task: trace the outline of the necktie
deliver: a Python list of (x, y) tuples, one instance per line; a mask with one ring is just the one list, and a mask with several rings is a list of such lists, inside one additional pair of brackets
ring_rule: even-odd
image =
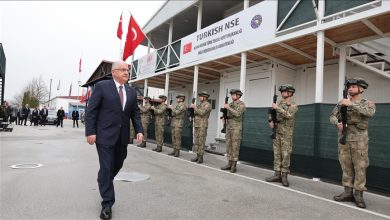
[(121, 86), (123, 85), (119, 86), (119, 95), (121, 103), (122, 108), (123, 110), (123, 89), (122, 91), (123, 86)]

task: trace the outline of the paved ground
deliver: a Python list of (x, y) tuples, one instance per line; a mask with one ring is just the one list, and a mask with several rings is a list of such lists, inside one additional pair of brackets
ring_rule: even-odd
[[(364, 210), (356, 208), (353, 203), (339, 203), (332, 200), (333, 195), (342, 191), (341, 186), (294, 176), (290, 176), (290, 187), (286, 188), (276, 184), (271, 184), (263, 181), (272, 171), (239, 163), (237, 175), (219, 170), (226, 162), (224, 157), (207, 153), (203, 166), (188, 161), (195, 155), (184, 151), (179, 159), (165, 155), (172, 150), (164, 147), (163, 153), (157, 153), (150, 150), (155, 146), (149, 143), (145, 150), (132, 145), (128, 145), (128, 155), (122, 171), (149, 174), (151, 179), (140, 182), (115, 182), (116, 200), (113, 210), (113, 219), (264, 219), (390, 219), (390, 197), (369, 193), (364, 194), (368, 208)], [(0, 133), (0, 153), (1, 164), (0, 185), (0, 219), (98, 219), (100, 208), (100, 198), (97, 186), (98, 159), (95, 147), (87, 144), (84, 137), (84, 128), (71, 128), (71, 121), (65, 121), (65, 128), (47, 127), (16, 126), (13, 133)], [(40, 169), (11, 169), (10, 166), (19, 163), (37, 163), (44, 164)]]

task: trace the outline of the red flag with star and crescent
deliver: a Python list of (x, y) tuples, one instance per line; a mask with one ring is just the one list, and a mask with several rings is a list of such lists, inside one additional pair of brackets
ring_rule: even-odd
[(145, 35), (144, 34), (138, 25), (133, 17), (131, 15), (128, 27), (128, 31), (127, 33), (125, 45), (123, 55), (123, 61), (126, 61), (127, 58), (132, 55), (137, 46), (145, 39)]
[(121, 13), (120, 20), (118, 26), (117, 33), (117, 37), (120, 39), (122, 39), (122, 33), (123, 35), (122, 26), (122, 15)]

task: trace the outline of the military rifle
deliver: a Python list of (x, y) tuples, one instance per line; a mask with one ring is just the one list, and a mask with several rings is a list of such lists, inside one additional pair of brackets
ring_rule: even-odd
[[(222, 133), (226, 133), (226, 129), (228, 117), (227, 115), (228, 111), (226, 108), (221, 108), (220, 111), (221, 112), (224, 114), (219, 118), (222, 119), (223, 119), (223, 128), (221, 130)], [(226, 95), (224, 104), (228, 104), (229, 97), (228, 96), (228, 88), (226, 91)]]
[[(191, 128), (193, 127), (193, 121), (195, 116), (194, 109), (194, 108), (187, 107), (189, 108), (187, 108), (189, 115), (189, 119), (190, 123), (188, 127)], [(193, 104), (194, 104), (196, 99), (195, 97), (195, 93), (194, 91), (193, 96), (191, 102)]]
[[(155, 116), (154, 111), (153, 109), (148, 110), (150, 111), (150, 120), (154, 120)], [(155, 106), (154, 101), (154, 95), (153, 98), (150, 103), (152, 106)]]
[[(167, 124), (165, 125), (170, 126), (172, 117), (172, 110), (171, 108), (167, 108), (166, 110), (167, 120)], [(170, 100), (169, 105), (172, 105), (173, 100), (172, 98), (172, 94), (170, 94)]]
[[(269, 114), (271, 115), (271, 119), (270, 123), (272, 121), (274, 125), (274, 127), (272, 129), (272, 134), (269, 136), (273, 139), (277, 138), (276, 137), (276, 133), (277, 119), (277, 114), (276, 110), (271, 107), (269, 110)], [(274, 87), (273, 103), (275, 103), (276, 105), (278, 95), (276, 93), (276, 84)]]
[[(346, 138), (347, 120), (347, 106), (342, 105), (340, 108), (340, 117), (338, 120), (338, 122), (343, 124), (342, 135), (339, 141), (340, 144), (345, 145), (346, 143)], [(346, 99), (348, 98), (348, 88), (347, 83), (345, 83), (345, 87), (343, 91), (343, 98)]]

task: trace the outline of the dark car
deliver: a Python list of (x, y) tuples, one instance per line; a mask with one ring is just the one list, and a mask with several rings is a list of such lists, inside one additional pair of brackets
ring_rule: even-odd
[(56, 125), (57, 123), (57, 112), (54, 110), (49, 110), (48, 113), (47, 120), (46, 124), (51, 124)]

